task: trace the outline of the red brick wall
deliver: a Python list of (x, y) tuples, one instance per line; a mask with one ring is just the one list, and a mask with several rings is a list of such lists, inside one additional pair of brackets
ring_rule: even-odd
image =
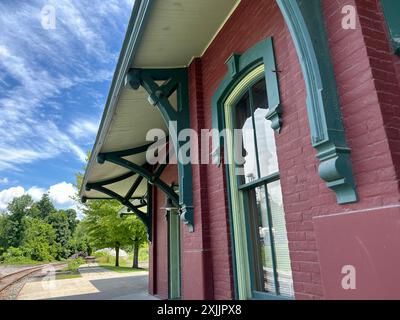
[[(293, 222), (298, 220), (298, 211), (291, 209), (290, 200), (295, 192), (300, 192), (301, 185), (295, 190), (290, 190), (290, 185), (293, 185), (293, 179), (298, 179), (315, 174), (315, 160), (313, 156), (314, 152), (310, 145), (310, 141), (305, 106), (305, 94), (301, 71), (289, 33), (275, 1), (256, 2), (252, 1), (242, 1), (236, 10), (227, 22), (201, 59), (202, 67), (202, 72), (204, 111), (204, 128), (211, 128), (211, 99), (217, 87), (227, 71), (224, 61), (234, 52), (242, 53), (259, 41), (267, 37), (273, 36), (276, 50), (278, 67), (280, 71), (280, 83), (282, 91), (282, 100), (285, 110), (284, 121), (286, 126), (277, 141), (279, 158), (285, 158), (285, 161), (280, 161), (280, 169), (283, 173), (283, 188), (288, 191), (286, 195), (289, 199), (287, 203), (289, 237), (291, 241), (297, 240), (299, 254), (293, 253), (294, 268), (298, 267), (296, 261), (303, 261), (305, 255), (307, 260), (301, 268), (319, 271), (313, 265), (316, 258), (316, 252), (305, 252), (304, 245), (307, 231), (307, 238), (313, 240), (312, 227), (301, 219), (294, 226)], [(202, 184), (207, 186), (208, 213), (209, 217), (214, 294), (215, 299), (224, 299), (233, 297), (231, 256), (230, 245), (229, 225), (225, 174), (224, 169), (210, 165), (205, 168), (207, 175), (207, 182)], [(307, 290), (317, 294), (321, 294), (320, 286), (311, 285)], [(296, 292), (304, 291), (300, 281), (296, 281)], [(297, 160), (298, 156), (308, 154), (310, 159), (301, 161)], [(313, 172), (307, 175), (303, 173), (306, 165)], [(303, 273), (295, 274), (295, 280), (303, 279)], [(307, 245), (307, 250), (315, 248), (312, 242)], [(195, 106), (191, 105), (191, 112), (198, 112)], [(302, 150), (304, 144), (309, 147)], [(304, 202), (297, 205), (304, 207)]]
[[(194, 214), (195, 232), (190, 234), (185, 226), (183, 229), (183, 238), (182, 249), (183, 253), (182, 270), (183, 282), (182, 289), (184, 299), (213, 299), (213, 270), (211, 266), (210, 238), (209, 215), (207, 193), (208, 195), (207, 174), (207, 165), (197, 165), (192, 165), (193, 189), (193, 204), (195, 208)], [(190, 104), (191, 108), (190, 119), (191, 127), (197, 131), (204, 127), (204, 108), (202, 88), (202, 68), (200, 59), (195, 59), (189, 69), (189, 80)], [(193, 278), (193, 274), (198, 275)]]
[[(399, 166), (398, 156), (399, 152), (400, 126), (399, 116), (400, 112), (400, 88), (397, 80), (394, 62), (400, 59), (391, 53), (383, 22), (382, 15), (375, 0), (349, 1), (338, 1), (334, 3), (327, 0), (323, 1), (331, 50), (347, 138), (352, 151), (353, 168), (361, 201), (357, 205), (353, 205), (351, 209), (381, 206), (398, 202), (398, 183), (393, 165), (396, 158)], [(341, 8), (346, 4), (356, 5), (359, 19), (355, 30), (344, 30), (340, 27), (341, 19)]]
[[(191, 125), (194, 129), (211, 128), (211, 98), (227, 70), (224, 63), (233, 52), (243, 52), (260, 40), (272, 36), (274, 41), (283, 109), (283, 130), (276, 138), (277, 147), (296, 295), (297, 299), (316, 299), (324, 297), (313, 221), (313, 217), (354, 210), (359, 210), (399, 203), (398, 183), (393, 158), (398, 163), (400, 131), (398, 131), (398, 85), (393, 80), (399, 70), (398, 59), (389, 54), (387, 39), (382, 36), (383, 25), (381, 14), (372, 14), (377, 2), (365, 0), (356, 1), (359, 9), (361, 25), (355, 30), (345, 30), (341, 28), (341, 10), (343, 5), (355, 3), (351, 1), (322, 1), (327, 27), (347, 141), (352, 149), (351, 158), (360, 201), (355, 204), (341, 206), (337, 204), (335, 195), (319, 177), (315, 150), (311, 147), (306, 105), (306, 92), (302, 73), (291, 37), (275, 1), (259, 1), (243, 0), (200, 60), (195, 60), (190, 67)], [(190, 238), (194, 249), (210, 251), (206, 264), (213, 284), (213, 298), (218, 299), (232, 298), (233, 294), (229, 225), (225, 174), (224, 169), (210, 165), (203, 167), (194, 167), (193, 177), (196, 214), (196, 231)], [(185, 273), (195, 267), (189, 261), (185, 267)], [(375, 41), (370, 36), (378, 36), (382, 41)]]

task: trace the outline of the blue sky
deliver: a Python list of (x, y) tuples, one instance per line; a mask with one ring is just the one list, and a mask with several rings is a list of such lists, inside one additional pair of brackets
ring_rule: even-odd
[[(0, 5), (0, 181), (0, 210), (4, 210), (7, 204), (13, 197), (28, 193), (36, 200), (45, 192), (49, 192), (52, 199), (58, 207), (76, 207), (70, 197), (74, 193), (75, 173), (83, 169), (86, 152), (92, 148), (125, 32), (133, 5), (133, 0), (31, 0), (27, 1), (1, 0)], [(55, 29), (43, 28), (43, 8), (50, 5), (55, 11)]]

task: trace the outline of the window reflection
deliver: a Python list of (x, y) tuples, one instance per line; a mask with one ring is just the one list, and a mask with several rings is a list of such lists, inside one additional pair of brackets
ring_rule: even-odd
[(276, 150), (274, 131), (271, 126), (271, 122), (265, 118), (268, 113), (268, 105), (265, 79), (255, 84), (252, 89), (253, 101), (254, 118), (257, 142), (257, 147), (260, 171), (260, 177), (265, 177), (278, 171), (278, 164)]
[(244, 164), (239, 167), (242, 178), (245, 181), (241, 183), (248, 183), (254, 180), (259, 178), (258, 174), (254, 134), (254, 130), (252, 116), (249, 101), (249, 93), (246, 93), (241, 99), (236, 106), (236, 129), (242, 129), (242, 155), (244, 159)]
[(244, 95), (236, 106), (235, 110), (236, 124), (236, 129), (242, 129), (243, 148), (242, 153), (245, 163), (239, 167), (241, 176), (240, 180), (243, 185), (257, 179), (265, 177), (278, 172), (278, 164), (276, 150), (274, 131), (271, 127), (271, 122), (265, 118), (268, 112), (268, 105), (265, 79), (258, 82)]
[[(291, 267), (287, 234), (280, 181), (276, 175), (279, 171), (276, 152), (275, 135), (270, 122), (265, 117), (268, 112), (268, 103), (265, 79), (263, 79), (252, 86), (243, 96), (235, 107), (234, 113), (236, 129), (242, 129), (243, 145), (239, 144), (245, 163), (238, 167), (243, 172), (238, 182), (244, 186), (244, 193), (249, 222), (249, 235), (253, 248), (252, 252), (253, 262), (254, 286), (255, 290), (293, 298), (294, 294)], [(258, 181), (253, 185), (246, 186), (249, 182), (266, 177), (268, 178)]]

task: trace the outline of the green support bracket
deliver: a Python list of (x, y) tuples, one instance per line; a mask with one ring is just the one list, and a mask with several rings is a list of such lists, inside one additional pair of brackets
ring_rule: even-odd
[(319, 170), (320, 177), (325, 181), (327, 186), (335, 192), (339, 204), (353, 203), (358, 201), (352, 170), (349, 147), (347, 146), (342, 121), (336, 83), (329, 49), (320, 0), (276, 0), (292, 36), (302, 69), (307, 91), (307, 110), (311, 133), (312, 146), (317, 150), (317, 157), (320, 161)]
[[(140, 175), (135, 181), (132, 187), (126, 196), (124, 197), (109, 189), (105, 187), (100, 183), (86, 183), (86, 191), (95, 190), (105, 194), (118, 201), (125, 206), (137, 216), (145, 225), (147, 230), (149, 242), (152, 238), (152, 212), (151, 210), (146, 213), (138, 209), (149, 203), (143, 201), (143, 205), (138, 206), (131, 203), (130, 194), (131, 192), (133, 193), (139, 185), (142, 178)], [(135, 189), (132, 191), (135, 186)]]
[(179, 199), (178, 195), (174, 191), (174, 190), (158, 177), (144, 167), (136, 164), (123, 158), (118, 157), (113, 155), (109, 155), (106, 153), (99, 155), (98, 160), (100, 164), (104, 161), (107, 161), (125, 168), (145, 178), (149, 183), (153, 184), (163, 191), (166, 195), (170, 197), (174, 204), (178, 206), (179, 204)]
[[(178, 134), (181, 130), (190, 128), (189, 108), (188, 87), (188, 77), (186, 68), (177, 68), (173, 69), (132, 69), (128, 72), (125, 83), (135, 90), (141, 86), (146, 90), (149, 95), (149, 101), (153, 106), (157, 107), (170, 131), (169, 133), (178, 158), (179, 188), (179, 207), (181, 219), (188, 227), (190, 232), (194, 232), (194, 212), (192, 190), (192, 168), (190, 163), (185, 164), (180, 161), (180, 149), (187, 141), (179, 141)], [(177, 105), (176, 110), (172, 105), (169, 99), (175, 91), (177, 94)], [(157, 84), (157, 81), (165, 81), (162, 85)], [(124, 166), (130, 166), (126, 161)], [(170, 124), (176, 122), (176, 126)]]
[[(169, 160), (169, 155), (167, 154), (165, 163), (160, 164), (154, 171), (147, 165), (141, 166), (123, 158), (133, 155), (139, 154), (145, 152), (154, 144), (152, 143), (134, 148), (114, 152), (102, 153), (97, 156), (97, 161), (100, 165), (107, 161), (114, 164), (129, 170), (129, 172), (117, 177), (94, 183), (86, 183), (86, 189), (88, 190), (93, 189), (108, 195), (129, 208), (133, 213), (138, 215), (146, 225), (148, 230), (149, 239), (151, 239), (151, 217), (148, 217), (129, 201), (143, 179), (147, 180), (149, 186), (155, 185), (170, 198), (174, 205), (181, 208), (178, 194), (175, 192), (174, 188), (165, 183), (160, 177), (166, 167)], [(104, 186), (121, 181), (133, 176), (134, 175), (138, 175), (132, 186), (124, 197), (104, 187)], [(151, 197), (151, 187), (148, 187), (147, 195)], [(147, 207), (151, 206), (151, 203), (147, 202)], [(151, 212), (151, 208), (148, 208), (148, 212)], [(165, 142), (168, 143), (168, 137)]]

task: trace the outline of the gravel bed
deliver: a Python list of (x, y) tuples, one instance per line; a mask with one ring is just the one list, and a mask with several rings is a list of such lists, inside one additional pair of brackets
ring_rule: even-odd
[(0, 277), (4, 276), (11, 273), (22, 270), (32, 267), (32, 265), (18, 265), (12, 266), (14, 265), (1, 266), (0, 264)]
[(25, 284), (35, 277), (35, 273), (30, 275), (29, 275), (20, 280), (16, 282), (6, 289), (0, 293), (0, 300), (16, 300), (17, 297), (19, 293), (22, 289)]

